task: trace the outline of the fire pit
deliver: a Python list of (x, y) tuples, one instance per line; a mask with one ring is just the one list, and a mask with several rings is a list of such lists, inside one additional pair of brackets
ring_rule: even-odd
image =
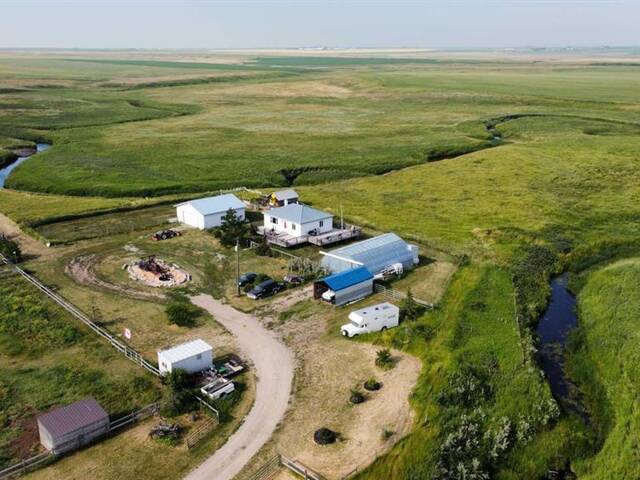
[(145, 258), (128, 265), (127, 270), (132, 279), (153, 287), (170, 287), (179, 285), (184, 283), (190, 279), (190, 275), (175, 264), (169, 264), (153, 256)]

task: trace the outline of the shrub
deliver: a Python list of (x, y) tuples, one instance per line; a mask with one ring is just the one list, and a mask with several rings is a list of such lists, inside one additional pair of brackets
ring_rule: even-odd
[(270, 246), (265, 237), (264, 236), (254, 251), (258, 256), (271, 257), (273, 256), (273, 251)]
[(400, 316), (401, 320), (406, 321), (410, 321), (415, 320), (421, 316), (425, 311), (424, 307), (417, 303), (410, 289), (408, 289), (407, 293), (406, 298), (402, 300), (400, 307)]
[(196, 319), (199, 315), (200, 311), (196, 306), (181, 300), (172, 300), (166, 307), (166, 313), (169, 323), (184, 327), (190, 327), (194, 325)]
[(360, 391), (359, 387), (356, 387), (352, 389), (351, 388), (349, 401), (353, 404), (359, 404), (364, 402), (365, 400), (365, 396), (361, 390)]
[(391, 353), (389, 349), (383, 349), (376, 352), (376, 357), (375, 364), (380, 367), (386, 369), (392, 368), (394, 364), (393, 359)]
[(22, 256), (19, 244), (0, 233), (0, 253), (12, 261), (17, 262), (21, 260)]
[(364, 388), (369, 391), (375, 391), (379, 390), (382, 386), (383, 385), (374, 378), (370, 378), (364, 382)]

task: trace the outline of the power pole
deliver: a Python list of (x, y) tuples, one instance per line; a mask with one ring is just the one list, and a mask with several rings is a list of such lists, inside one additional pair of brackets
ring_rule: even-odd
[(241, 295), (239, 282), (240, 276), (240, 257), (239, 238), (237, 238), (236, 243), (235, 249), (236, 251), (236, 255), (237, 263), (236, 261), (237, 266), (236, 271), (236, 280), (237, 294), (238, 298)]

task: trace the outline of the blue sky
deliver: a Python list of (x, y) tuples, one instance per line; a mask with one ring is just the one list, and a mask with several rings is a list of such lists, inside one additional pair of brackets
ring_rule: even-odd
[(333, 1), (166, 0), (82, 0), (0, 0), (0, 47), (95, 48), (257, 48), (322, 46), (337, 47), (482, 47), (640, 45), (640, 0), (529, 0)]

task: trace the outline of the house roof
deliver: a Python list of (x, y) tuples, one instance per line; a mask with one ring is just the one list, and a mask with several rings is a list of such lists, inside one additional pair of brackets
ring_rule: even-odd
[(326, 252), (324, 257), (322, 263), (330, 268), (332, 263), (336, 261), (350, 261), (359, 265), (363, 265), (368, 268), (370, 272), (376, 273), (391, 264), (396, 263), (413, 262), (413, 253), (408, 243), (394, 233), (387, 233)]
[(38, 417), (38, 421), (50, 434), (53, 438), (57, 438), (73, 432), (77, 430), (108, 418), (108, 414), (97, 402), (94, 398), (89, 397), (66, 406), (55, 409)]
[(322, 281), (333, 291), (338, 291), (363, 282), (369, 280), (373, 280), (373, 275), (364, 267), (359, 267), (347, 270), (342, 272), (325, 277)]
[(290, 204), (285, 206), (271, 209), (267, 212), (269, 216), (274, 217), (296, 223), (303, 224), (328, 218), (333, 218), (332, 214), (318, 210), (302, 204)]
[(168, 361), (174, 363), (212, 350), (212, 347), (204, 341), (200, 339), (197, 339), (192, 341), (184, 343), (168, 349), (159, 351), (158, 354)]
[(221, 195), (203, 198), (181, 203), (175, 206), (177, 207), (185, 205), (190, 205), (197, 211), (204, 216), (219, 213), (225, 212), (230, 209), (234, 209), (245, 208), (244, 203), (233, 194), (223, 194)]
[(298, 193), (295, 190), (291, 189), (287, 189), (283, 190), (277, 191), (272, 194), (276, 199), (280, 201), (299, 197)]

